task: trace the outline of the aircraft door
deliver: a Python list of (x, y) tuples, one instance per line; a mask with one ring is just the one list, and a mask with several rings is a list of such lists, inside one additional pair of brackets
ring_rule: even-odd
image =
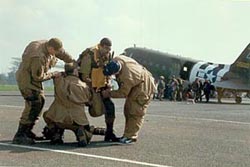
[(186, 61), (188, 62), (185, 62), (181, 68), (181, 70), (179, 74), (182, 79), (185, 80), (189, 80), (189, 78), (191, 70), (195, 63), (190, 61)]

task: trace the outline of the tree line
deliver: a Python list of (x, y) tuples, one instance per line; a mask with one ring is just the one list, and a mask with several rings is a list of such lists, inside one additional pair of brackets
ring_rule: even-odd
[(17, 58), (13, 57), (11, 63), (11, 67), (10, 65), (9, 72), (7, 73), (0, 73), (0, 85), (16, 85), (16, 83), (15, 74), (20, 64), (21, 60), (21, 58)]

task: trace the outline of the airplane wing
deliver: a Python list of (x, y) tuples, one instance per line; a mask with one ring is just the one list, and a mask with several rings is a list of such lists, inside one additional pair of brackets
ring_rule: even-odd
[(235, 79), (231, 80), (217, 81), (212, 84), (216, 87), (218, 87), (227, 89), (240, 90), (245, 91), (249, 91), (250, 89), (250, 85), (249, 83), (245, 83), (239, 80), (236, 80)]

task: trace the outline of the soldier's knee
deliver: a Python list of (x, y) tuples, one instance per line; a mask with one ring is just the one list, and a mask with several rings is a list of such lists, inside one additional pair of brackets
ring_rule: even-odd
[(31, 109), (29, 115), (29, 120), (33, 122), (38, 119), (39, 116), (41, 112), (45, 102), (45, 98), (41, 95), (33, 95), (37, 97), (35, 98), (27, 100), (27, 102), (28, 100), (31, 106)]
[(39, 100), (34, 100), (36, 101), (30, 101), (31, 105), (31, 109), (29, 115), (29, 120), (33, 122), (37, 120), (39, 115), (40, 115), (40, 114), (42, 110), (43, 102)]
[(103, 103), (104, 103), (106, 111), (107, 110), (115, 110), (115, 108), (114, 104), (111, 100), (110, 98), (105, 98), (107, 99), (103, 99)]

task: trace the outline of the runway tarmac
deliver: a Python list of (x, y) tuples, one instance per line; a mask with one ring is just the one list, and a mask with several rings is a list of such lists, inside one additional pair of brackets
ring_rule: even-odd
[[(144, 125), (140, 132), (138, 142), (134, 144), (130, 144), (126, 145), (117, 143), (103, 142), (103, 136), (94, 136), (90, 145), (85, 148), (78, 148), (76, 142), (74, 134), (69, 131), (65, 132), (64, 145), (50, 145), (48, 141), (42, 142), (38, 142), (34, 145), (29, 146), (12, 144), (11, 141), (17, 129), (19, 119), (24, 105), (24, 101), (18, 92), (0, 92), (0, 166), (21, 166), (25, 167), (42, 166), (61, 166), (102, 167), (106, 166), (123, 167), (151, 166), (174, 167), (250, 167), (250, 99), (243, 99), (243, 104), (234, 104), (233, 100), (228, 99), (222, 104), (218, 104), (213, 99), (211, 103), (186, 104), (187, 102), (152, 101), (146, 115)], [(116, 134), (119, 136), (123, 134), (124, 122), (123, 109), (124, 99), (114, 99), (116, 107), (116, 120), (115, 124)], [(98, 126), (105, 126), (104, 117), (92, 118), (87, 114), (91, 124)], [(34, 131), (36, 133), (40, 133), (45, 125), (42, 118), (36, 125)], [(53, 99), (53, 95), (46, 96), (46, 103), (43, 111), (47, 110)]]

